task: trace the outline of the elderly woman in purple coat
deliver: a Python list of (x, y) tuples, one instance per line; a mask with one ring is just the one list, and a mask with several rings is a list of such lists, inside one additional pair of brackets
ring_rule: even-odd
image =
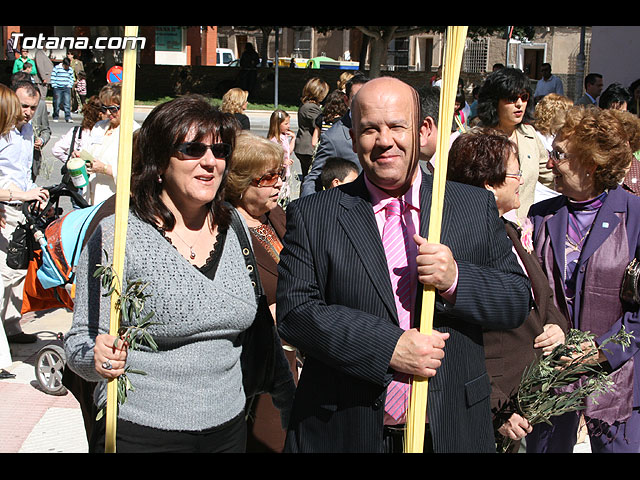
[[(619, 186), (632, 159), (629, 128), (639, 128), (621, 120), (624, 113), (594, 108), (574, 107), (557, 117), (558, 130), (547, 167), (553, 171), (556, 190), (563, 195), (532, 205), (530, 216), (534, 224), (534, 247), (555, 293), (555, 303), (567, 319), (571, 327), (595, 334), (596, 345), (615, 334), (624, 326), (635, 338), (627, 349), (610, 342), (594, 361), (612, 376), (616, 391), (598, 396), (595, 400), (587, 399), (584, 414), (590, 438), (592, 452), (640, 452), (640, 364), (635, 368), (640, 336), (640, 307), (621, 300), (620, 289), (626, 268), (632, 259), (640, 257), (640, 198), (629, 193)], [(573, 412), (554, 418), (553, 425), (538, 424), (526, 440), (528, 452), (572, 452), (576, 442), (580, 413)]]

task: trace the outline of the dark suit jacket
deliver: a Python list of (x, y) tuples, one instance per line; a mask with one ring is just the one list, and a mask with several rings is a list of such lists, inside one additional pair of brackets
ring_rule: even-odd
[(534, 349), (533, 340), (542, 333), (545, 324), (558, 324), (566, 334), (568, 327), (568, 323), (566, 319), (554, 304), (554, 297), (547, 278), (541, 267), (538, 259), (535, 253), (527, 253), (520, 240), (520, 235), (514, 226), (509, 222), (505, 222), (505, 228), (508, 236), (512, 242), (525, 268), (532, 285), (535, 301), (534, 307), (523, 324), (518, 328), (510, 330), (497, 330), (485, 331), (484, 335), (486, 362), (492, 385), (491, 404), (494, 413), (508, 401), (519, 385), (524, 371), (542, 353), (541, 349)]
[[(279, 330), (282, 337), (305, 353), (305, 362), (296, 394), (285, 449), (292, 452), (382, 452), (385, 390), (392, 378), (389, 362), (402, 330), (399, 325), (383, 247), (364, 180), (362, 174), (354, 182), (294, 201), (287, 207), (287, 231), (279, 265), (279, 280), (277, 293)], [(428, 416), (436, 452), (495, 452), (489, 405), (490, 385), (484, 362), (482, 327), (515, 328), (523, 322), (529, 310), (530, 284), (518, 264), (498, 214), (494, 198), (486, 190), (449, 182), (445, 196), (441, 242), (450, 247), (458, 264), (459, 275), (456, 304), (450, 305), (437, 296), (434, 328), (449, 332), (443, 364), (429, 384)], [(422, 236), (427, 236), (431, 204), (432, 177), (422, 173), (420, 227)]]
[(34, 129), (34, 138), (41, 138), (43, 142), (41, 149), (34, 148), (34, 152), (32, 168), (32, 177), (34, 181), (38, 175), (40, 170), (42, 158), (42, 153), (51, 136), (51, 130), (49, 125), (47, 107), (44, 98), (41, 97), (32, 122)]
[(575, 102), (575, 105), (592, 106), (594, 105), (597, 106), (597, 102), (593, 102), (591, 98), (585, 93)]
[(349, 131), (351, 127), (351, 121), (350, 112), (347, 112), (341, 119), (337, 121), (325, 132), (322, 135), (309, 172), (304, 178), (301, 190), (301, 196), (305, 196), (322, 190), (322, 186), (320, 177), (324, 166), (328, 158), (337, 157), (345, 159), (353, 162), (360, 173), (361, 167), (357, 155), (353, 150), (351, 137)]

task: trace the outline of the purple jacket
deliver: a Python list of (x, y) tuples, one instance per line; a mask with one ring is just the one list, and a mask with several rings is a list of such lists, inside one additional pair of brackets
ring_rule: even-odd
[(562, 273), (565, 267), (565, 240), (567, 231), (568, 211), (565, 196), (559, 196), (537, 203), (531, 207), (529, 214), (534, 224), (534, 247), (555, 293), (555, 303), (568, 319), (572, 327), (595, 334), (598, 344), (619, 331), (622, 325), (636, 338), (626, 350), (615, 344), (609, 344), (604, 352), (612, 371), (612, 378), (616, 384), (615, 394), (602, 395), (596, 398), (599, 405), (589, 405), (587, 413), (608, 423), (628, 418), (631, 406), (640, 406), (640, 369), (633, 369), (634, 359), (638, 351), (640, 336), (640, 308), (623, 305), (620, 299), (620, 289), (625, 268), (634, 256), (640, 259), (640, 198), (620, 188), (610, 190), (594, 221), (591, 231), (586, 241), (576, 268), (578, 274), (573, 318), (568, 318)]

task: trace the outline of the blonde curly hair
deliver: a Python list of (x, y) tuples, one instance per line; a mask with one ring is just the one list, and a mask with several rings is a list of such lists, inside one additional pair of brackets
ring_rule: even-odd
[(554, 133), (551, 129), (552, 120), (559, 111), (566, 110), (573, 106), (573, 101), (568, 97), (554, 93), (550, 93), (544, 97), (540, 102), (536, 104), (534, 112), (534, 125), (537, 130), (544, 135), (550, 135)]
[(221, 111), (227, 113), (242, 113), (244, 110), (244, 106), (248, 99), (248, 92), (239, 88), (232, 88), (224, 94), (222, 98)]

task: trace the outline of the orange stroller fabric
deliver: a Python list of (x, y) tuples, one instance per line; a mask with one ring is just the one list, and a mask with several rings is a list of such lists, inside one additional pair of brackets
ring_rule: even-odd
[(28, 266), (24, 285), (23, 302), (21, 310), (22, 314), (32, 312), (64, 307), (73, 310), (74, 303), (70, 295), (64, 287), (60, 287), (45, 289), (42, 287), (37, 277), (37, 273), (38, 269), (41, 264), (42, 251), (39, 249), (34, 251), (33, 256)]

